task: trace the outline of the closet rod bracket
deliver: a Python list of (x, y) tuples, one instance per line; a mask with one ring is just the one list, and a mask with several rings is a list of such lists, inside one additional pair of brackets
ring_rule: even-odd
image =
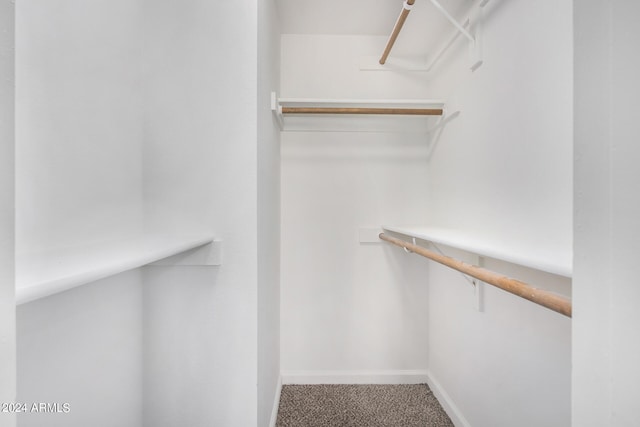
[(280, 130), (284, 130), (284, 120), (282, 106), (278, 100), (277, 94), (274, 90), (271, 93), (271, 109), (277, 120)]
[(406, 0), (405, 1), (403, 4), (403, 9), (410, 11), (411, 11), (414, 5), (412, 2), (411, 4)]
[[(406, 247), (403, 247), (403, 249), (406, 253), (410, 254), (414, 252)], [(413, 245), (414, 245), (418, 244), (416, 242), (416, 238), (414, 237), (412, 237), (412, 241)]]

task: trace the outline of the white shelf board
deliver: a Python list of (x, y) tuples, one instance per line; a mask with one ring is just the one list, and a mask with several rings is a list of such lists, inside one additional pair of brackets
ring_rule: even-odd
[(144, 234), (130, 238), (87, 246), (81, 246), (34, 254), (17, 255), (16, 270), (16, 304), (23, 304), (126, 271), (140, 267), (177, 254), (210, 244), (214, 241), (212, 235), (187, 236), (154, 234)]
[(283, 115), (279, 112), (281, 107), (358, 108), (396, 108), (419, 109), (445, 109), (444, 101), (437, 99), (330, 99), (308, 98), (277, 98), (276, 94), (272, 92), (272, 109), (278, 118), (282, 131), (304, 132), (308, 131), (319, 132), (365, 132), (426, 133), (432, 124), (443, 117), (441, 116), (397, 115), (361, 115), (343, 114), (339, 115), (329, 114), (289, 114)]
[(278, 98), (279, 105), (285, 107), (343, 107), (347, 108), (356, 107), (387, 108), (431, 108), (435, 109), (444, 108), (444, 101), (436, 99), (325, 99), (303, 98)]
[(453, 229), (418, 226), (383, 226), (383, 230), (459, 249), (482, 256), (492, 258), (570, 278), (572, 277), (572, 254), (570, 250), (564, 251), (538, 248), (532, 246), (516, 245), (510, 242), (493, 241), (485, 237), (472, 236)]

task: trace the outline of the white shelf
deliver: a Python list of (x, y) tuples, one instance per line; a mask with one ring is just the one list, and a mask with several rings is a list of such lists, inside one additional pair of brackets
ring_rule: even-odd
[(316, 108), (358, 108), (411, 109), (444, 109), (445, 104), (442, 100), (432, 99), (327, 99), (305, 98), (277, 98), (276, 94), (272, 92), (271, 106), (273, 113), (277, 117), (282, 131), (304, 131), (373, 132), (388, 132), (425, 133), (434, 122), (440, 120), (444, 116), (413, 115), (395, 114), (391, 115), (383, 114), (283, 114), (282, 109), (287, 107)]
[(435, 99), (325, 99), (303, 98), (279, 98), (277, 101), (281, 107), (337, 107), (352, 108), (360, 107), (383, 108), (413, 108), (440, 109), (444, 108), (444, 101)]
[(126, 271), (133, 269), (179, 254), (208, 245), (215, 241), (211, 235), (187, 236), (145, 234), (127, 239), (87, 246), (82, 246), (43, 253), (18, 255), (16, 265), (17, 278), (16, 283), (16, 303), (23, 304)]
[(485, 236), (481, 237), (468, 235), (453, 229), (426, 227), (419, 227), (383, 226), (383, 230), (459, 249), (479, 255), (500, 260), (570, 278), (572, 274), (572, 253), (569, 249), (565, 251), (537, 248), (533, 246), (515, 245), (511, 242), (503, 242), (489, 239)]

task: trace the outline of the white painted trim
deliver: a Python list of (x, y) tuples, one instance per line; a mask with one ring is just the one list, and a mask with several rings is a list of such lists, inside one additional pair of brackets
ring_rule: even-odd
[(283, 381), (281, 376), (280, 376), (277, 383), (273, 406), (269, 426), (271, 427), (275, 427), (276, 425), (278, 412)]
[(439, 382), (434, 377), (430, 371), (426, 371), (427, 383), (433, 393), (453, 423), (457, 427), (471, 427), (471, 425), (463, 415), (461, 411)]
[(428, 379), (428, 372), (425, 370), (384, 370), (380, 371), (282, 371), (282, 384), (414, 384), (427, 383)]

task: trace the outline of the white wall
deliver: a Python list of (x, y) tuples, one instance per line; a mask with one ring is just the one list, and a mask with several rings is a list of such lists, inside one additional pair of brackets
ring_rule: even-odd
[(277, 391), (280, 374), (280, 130), (270, 108), (270, 93), (274, 90), (279, 92), (280, 66), (280, 39), (279, 22), (275, 0), (258, 1), (258, 100), (257, 176), (258, 266), (258, 426), (268, 427), (272, 417), (277, 410), (274, 406), (274, 401), (278, 398)]
[(635, 70), (640, 64), (637, 53), (637, 42), (640, 37), (640, 31), (634, 18), (640, 13), (640, 6), (636, 2), (604, 0), (574, 3), (575, 29), (575, 185), (574, 302), (575, 306), (573, 347), (573, 425), (582, 427), (597, 426), (628, 426), (640, 423), (636, 400), (640, 394), (638, 360), (640, 356), (640, 346), (635, 338), (640, 320), (637, 308), (639, 295), (635, 280), (638, 268), (634, 258), (640, 249), (638, 242), (640, 231), (637, 219), (640, 213), (638, 186), (640, 179), (637, 163), (640, 153), (637, 143), (640, 132), (635, 111), (640, 89)]
[(460, 115), (448, 124), (441, 137), (435, 141), (434, 154), (429, 166), (433, 223), (461, 230), (508, 238), (554, 251), (570, 250), (572, 242), (572, 41), (571, 4), (570, 0), (537, 2), (490, 1), (484, 9), (482, 45), (484, 63), (475, 73), (468, 69), (467, 44), (460, 39), (434, 68), (431, 94), (446, 99), (448, 112), (460, 111)]
[[(438, 396), (443, 404), (452, 405), (451, 415), (464, 426), (550, 426), (565, 427), (570, 425), (571, 359), (571, 319), (550, 311), (488, 285), (482, 285), (483, 310), (477, 311), (474, 288), (458, 273), (445, 267), (432, 265), (429, 276), (429, 374), (432, 386), (443, 394)], [(535, 286), (566, 295), (570, 290), (567, 279), (491, 259), (483, 259), (484, 268), (522, 280)], [(478, 262), (467, 253), (440, 245), (446, 254), (473, 264)]]
[[(143, 212), (141, 163), (143, 128), (141, 117), (142, 11), (140, 2), (95, 0), (90, 2), (67, 0), (53, 2), (37, 1), (17, 2), (16, 21), (16, 68), (17, 76), (16, 103), (16, 245), (18, 253), (51, 250), (130, 235), (141, 230)], [(70, 403), (72, 413), (44, 416), (28, 414), (21, 417), (20, 425), (106, 425), (139, 426), (142, 421), (142, 348), (141, 281), (139, 272), (131, 272), (21, 306), (18, 312), (18, 400), (29, 402)]]
[(224, 242), (223, 265), (219, 267), (149, 267), (144, 270), (145, 294), (144, 320), (145, 326), (144, 412), (146, 425), (157, 427), (181, 425), (197, 426), (226, 425), (253, 426), (257, 424), (257, 233), (258, 229), (257, 208), (257, 2), (248, 0), (237, 2), (185, 1), (147, 2), (145, 50), (149, 61), (145, 77), (147, 94), (145, 107), (144, 182), (145, 218), (167, 230), (191, 226), (212, 231)]
[[(0, 91), (2, 95), (0, 101), (0, 402), (14, 402), (16, 398), (16, 367), (15, 312), (14, 255), (14, 97), (14, 3), (8, 0), (3, 0), (0, 4)], [(0, 415), (0, 425), (10, 427), (15, 426), (15, 418), (13, 414), (4, 413)]]
[[(455, 228), (458, 232), (484, 236), (518, 247), (529, 247), (542, 252), (569, 252), (572, 243), (572, 1), (516, 1), (491, 1), (485, 9), (483, 39), (484, 63), (475, 73), (468, 70), (467, 45), (460, 39), (437, 66), (431, 88), (433, 96), (445, 98), (449, 111), (460, 111), (460, 115), (447, 124), (439, 138), (433, 140), (433, 153), (428, 166), (429, 195), (433, 225)], [(473, 288), (458, 274), (433, 265), (429, 275), (429, 374), (448, 397), (461, 424), (475, 427), (526, 426), (568, 426), (571, 422), (571, 320), (485, 285), (485, 311), (476, 312)], [(572, 283), (568, 279), (485, 258), (486, 267), (543, 288), (570, 295)], [(469, 255), (444, 247), (445, 253), (473, 261)]]
[[(143, 398), (142, 414), (144, 425), (255, 425), (257, 415), (258, 271), (257, 236), (260, 231), (264, 278), (263, 315), (267, 322), (263, 339), (262, 420), (268, 418), (273, 401), (278, 371), (277, 360), (278, 203), (277, 134), (265, 119), (261, 127), (269, 136), (257, 154), (257, 3), (252, 1), (225, 3), (200, 1), (150, 2), (65, 2), (22, 2), (19, 12), (19, 81), (18, 124), (20, 147), (18, 154), (18, 248), (26, 252), (121, 236), (156, 227), (167, 232), (211, 231), (224, 241), (223, 267), (149, 267), (125, 280), (119, 276), (109, 279), (108, 302), (133, 297), (121, 289), (128, 283), (133, 293), (142, 280), (144, 300), (140, 299), (136, 312), (144, 329), (144, 347), (128, 348), (127, 357), (145, 361), (138, 374), (143, 388), (119, 384), (133, 403)], [(265, 17), (263, 34), (272, 36), (264, 48), (263, 69), (270, 68), (268, 79), (262, 81), (261, 91), (269, 91), (277, 75), (277, 61), (270, 62), (278, 50), (271, 5)], [(63, 312), (91, 306), (92, 301), (82, 288), (34, 304), (55, 307)], [(33, 345), (22, 345), (20, 357), (26, 367), (52, 362), (34, 349), (50, 345), (48, 334), (33, 334)], [(80, 342), (82, 325), (68, 325), (71, 342), (76, 346), (58, 363), (73, 364), (81, 355), (95, 356)], [(99, 334), (132, 334), (138, 329), (122, 330), (122, 324), (108, 325), (98, 317), (84, 320)], [(26, 330), (35, 329), (38, 311), (28, 303), (21, 311), (20, 322)], [(20, 389), (23, 396), (34, 396), (37, 380), (24, 373)], [(40, 380), (54, 386), (65, 371), (58, 371)], [(267, 215), (258, 222), (257, 210), (260, 178), (261, 212)], [(107, 362), (100, 374), (117, 379)], [(112, 382), (107, 381), (96, 392), (108, 395)], [(87, 383), (76, 382), (74, 392), (81, 393)], [(261, 158), (262, 175), (258, 178), (258, 154)]]
[[(610, 162), (613, 141), (611, 137), (612, 101), (612, 65), (610, 57), (613, 24), (610, 19), (602, 19), (611, 15), (612, 2), (606, 1), (576, 2), (574, 6), (575, 71), (574, 126), (575, 135), (574, 150), (575, 209), (574, 240), (574, 280), (573, 359), (572, 390), (573, 426), (614, 426), (612, 419), (612, 392), (611, 343), (612, 313), (610, 308), (614, 286), (612, 279), (611, 199), (612, 183)], [(599, 120), (593, 120), (596, 113)]]
[[(427, 347), (426, 325), (427, 321), (426, 265), (387, 246), (358, 244), (359, 227), (377, 227), (384, 223), (399, 224), (421, 223), (427, 215), (427, 149), (424, 135), (414, 133), (320, 132), (286, 132), (282, 134), (282, 218), (281, 351), (283, 375), (321, 376), (320, 381), (330, 377), (351, 381), (354, 375), (361, 379), (387, 374), (402, 375), (410, 371), (426, 369)], [(281, 88), (283, 97), (306, 98), (344, 98), (427, 97), (426, 82), (414, 73), (359, 72), (358, 61), (360, 56), (376, 55), (385, 42), (384, 37), (344, 36), (284, 35), (282, 39)]]
[(16, 70), (17, 74), (16, 109), (17, 166), (16, 227), (18, 252), (31, 252), (127, 236), (140, 227), (142, 211), (142, 181), (141, 176), (142, 132), (141, 111), (142, 11), (140, 2), (95, 0), (87, 2), (73, 0), (35, 1), (18, 2), (16, 16)]
[(20, 426), (106, 426), (138, 427), (142, 425), (142, 290), (139, 270), (134, 270), (62, 293), (19, 306), (17, 311), (18, 357), (18, 401), (29, 403), (38, 402), (69, 404), (69, 413), (26, 413), (18, 416)]

